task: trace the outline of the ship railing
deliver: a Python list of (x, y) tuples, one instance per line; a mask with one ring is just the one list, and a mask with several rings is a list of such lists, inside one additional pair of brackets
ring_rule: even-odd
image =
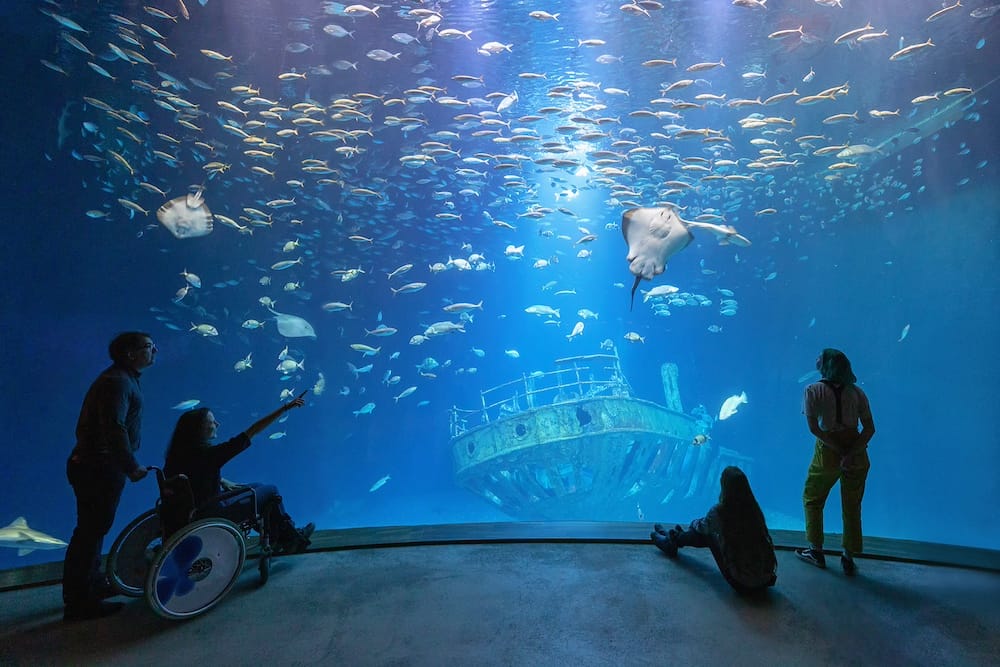
[(618, 355), (610, 354), (587, 355), (556, 360), (557, 370), (545, 372), (537, 371), (481, 391), (481, 407), (477, 409), (452, 408), (450, 428), (452, 438), (457, 437), (472, 428), (504, 419), (535, 408), (600, 396), (632, 397), (631, 387), (621, 371)]

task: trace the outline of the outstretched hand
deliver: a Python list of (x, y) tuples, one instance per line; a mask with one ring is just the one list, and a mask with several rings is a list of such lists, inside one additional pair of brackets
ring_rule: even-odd
[(309, 390), (303, 391), (300, 395), (285, 405), (285, 410), (291, 410), (292, 408), (303, 407), (305, 404), (304, 397)]

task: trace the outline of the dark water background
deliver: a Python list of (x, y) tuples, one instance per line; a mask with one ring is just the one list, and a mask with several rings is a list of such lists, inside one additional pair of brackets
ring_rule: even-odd
[[(596, 352), (601, 339), (613, 338), (637, 396), (662, 403), (659, 364), (678, 363), (685, 409), (702, 404), (713, 414), (726, 397), (746, 390), (750, 402), (712, 431), (712, 442), (755, 458), (751, 480), (772, 527), (801, 528), (801, 488), (812, 445), (801, 411), (802, 377), (826, 345), (845, 349), (871, 402), (877, 427), (864, 509), (865, 534), (1000, 548), (994, 513), (999, 501), (994, 342), (1000, 338), (996, 275), (999, 210), (996, 87), (977, 97), (976, 113), (865, 171), (858, 185), (820, 185), (825, 161), (770, 175), (769, 196), (759, 187), (726, 218), (755, 243), (749, 248), (720, 247), (704, 232), (658, 279), (718, 301), (720, 287), (736, 292), (738, 315), (721, 317), (717, 306), (674, 308), (671, 317), (657, 317), (647, 308), (627, 309), (625, 246), (618, 231), (603, 228), (622, 216), (604, 188), (585, 190), (571, 203), (554, 203), (553, 194), (573, 182), (572, 172), (524, 169), (523, 176), (538, 188), (534, 198), (507, 194), (492, 174), (479, 199), (452, 198), (463, 221), (442, 223), (432, 217), (443, 208), (397, 159), (425, 138), (378, 130), (349, 172), (362, 188), (384, 176), (393, 186), (385, 204), (362, 203), (323, 191), (334, 212), (302, 207), (305, 267), (271, 273), (279, 311), (302, 315), (316, 326), (318, 339), (281, 340), (270, 321), (262, 332), (241, 330), (241, 320), (268, 315), (255, 302), (265, 291), (256, 282), (292, 234), (286, 225), (245, 237), (218, 224), (209, 238), (180, 241), (127, 216), (114, 200), (124, 194), (122, 176), (71, 156), (88, 150), (78, 126), (100, 116), (80, 103), (84, 94), (145, 111), (153, 120), (146, 133), (177, 132), (173, 123), (126, 82), (101, 79), (58, 36), (57, 25), (28, 1), (4, 4), (2, 84), (4, 241), (0, 267), (5, 435), (0, 462), (0, 525), (23, 515), (34, 528), (67, 540), (74, 524), (73, 497), (63, 474), (79, 406), (88, 385), (105, 364), (106, 342), (120, 329), (147, 329), (161, 349), (156, 365), (142, 376), (146, 402), (140, 462), (159, 465), (182, 399), (197, 398), (213, 408), (228, 438), (276, 406), (281, 388), (305, 389), (323, 371), (328, 390), (271, 430), (288, 433), (278, 441), (262, 436), (224, 472), (229, 479), (276, 482), (295, 518), (315, 520), (321, 528), (505, 520), (491, 505), (454, 485), (448, 438), (448, 407), (476, 407), (480, 390), (534, 370), (549, 370), (554, 357)], [(404, 91), (424, 76), (461, 98), (519, 89), (517, 116), (547, 104), (544, 91), (570, 75), (632, 90), (628, 105), (600, 112), (625, 116), (684, 70), (642, 69), (642, 59), (677, 56), (679, 66), (726, 56), (727, 70), (711, 74), (712, 92), (749, 97), (792, 89), (811, 65), (829, 86), (850, 79), (852, 104), (832, 109), (774, 107), (776, 115), (796, 115), (801, 133), (834, 111), (909, 108), (910, 97), (960, 85), (981, 86), (999, 75), (997, 19), (972, 20), (973, 5), (925, 27), (936, 3), (883, 3), (838, 12), (807, 2), (774, 3), (766, 14), (738, 10), (727, 3), (669, 3), (649, 20), (621, 15), (617, 3), (442, 3), (447, 26), (473, 30), (473, 41), (432, 42), (423, 53), (389, 40), (394, 32), (416, 30), (385, 6), (380, 19), (323, 16), (321, 3), (190, 2), (191, 23), (155, 22), (132, 3), (65, 3), (59, 12), (93, 28), (95, 47), (110, 10), (164, 29), (179, 58), (165, 70), (211, 82), (216, 67), (197, 53), (202, 47), (236, 55), (241, 75), (217, 87), (253, 82), (271, 99), (303, 90), (277, 84), (276, 74), (347, 58), (360, 68), (309, 83), (319, 101), (354, 92)], [(876, 58), (831, 45), (833, 37), (868, 20), (910, 44), (933, 34), (937, 49), (905, 63), (889, 63), (884, 45)], [(591, 261), (576, 260), (572, 245), (545, 245), (531, 220), (515, 217), (535, 203), (570, 206), (584, 222), (558, 220), (556, 232), (575, 236), (581, 223), (599, 235)], [(206, 198), (218, 213), (289, 193), (235, 173), (210, 184)], [(406, 339), (439, 318), (445, 301), (480, 301), (486, 302), (468, 331), (411, 348)], [(400, 333), (388, 339), (371, 375), (353, 382), (345, 362), (368, 363), (347, 347), (375, 325), (377, 313)], [(152, 162), (144, 174), (175, 196), (204, 176), (190, 156), (180, 168)], [(428, 275), (427, 264), (461, 256), (465, 241), (496, 264), (496, 271)], [(112, 534), (154, 501), (154, 483), (149, 480), (127, 487)], [(428, 287), (418, 294), (390, 296), (383, 274), (408, 261)], [(826, 41), (791, 49), (762, 36), (801, 23)], [(690, 123), (738, 134), (743, 111), (719, 108)], [(306, 361), (302, 376), (282, 383), (273, 369), (285, 344)], [(207, 285), (180, 308), (171, 303), (183, 268), (198, 273)], [(218, 318), (219, 338), (209, 340), (187, 331), (198, 304)], [(546, 327), (522, 309), (538, 302), (563, 307), (562, 327)], [(0, 568), (60, 558), (61, 551), (40, 551), (21, 558), (3, 548)], [(191, 88), (209, 114), (203, 125), (220, 138), (214, 101), (228, 96)], [(576, 309), (599, 311), (580, 340), (565, 342)], [(446, 128), (458, 111), (426, 104), (427, 132)], [(431, 382), (417, 377), (414, 366), (427, 356), (453, 365)], [(515, 44), (513, 54), (483, 58), (474, 47), (490, 39)], [(747, 88), (738, 75), (750, 64), (767, 64), (763, 88)], [(370, 273), (344, 287), (328, 272), (361, 265)], [(459, 73), (484, 74), (487, 86), (466, 91), (449, 78)], [(855, 143), (886, 133), (867, 117), (850, 134)], [(683, 201), (697, 209), (726, 205), (708, 189)], [(374, 63), (363, 55), (371, 47), (404, 53), (400, 62)], [(635, 520), (635, 507), (625, 502), (594, 519)], [(357, 31), (355, 38), (333, 39), (320, 31), (330, 21)], [(518, 232), (500, 233), (483, 219), (483, 211), (518, 225)], [(67, 105), (72, 136), (59, 149), (56, 126)], [(563, 9), (558, 23), (533, 21), (528, 11)], [(529, 246), (520, 264), (502, 257), (507, 243)], [(328, 300), (354, 301), (351, 314), (322, 312)], [(539, 288), (551, 279), (578, 295), (557, 298)], [(350, 232), (378, 239), (369, 251), (344, 240)], [(646, 507), (647, 519), (684, 520), (666, 508)], [(593, 63), (600, 52), (624, 56), (615, 70)], [(253, 351), (255, 369), (236, 375), (232, 363)], [(302, 16), (314, 22), (311, 34), (288, 30), (288, 23)], [(288, 53), (283, 46), (294, 40), (316, 45), (304, 54)], [(827, 528), (839, 530), (838, 503), (830, 498)], [(388, 367), (405, 378), (389, 389), (379, 381)], [(536, 272), (531, 258), (554, 256), (560, 264)], [(606, 39), (601, 49), (579, 49), (577, 37)], [(66, 78), (38, 64), (42, 57), (70, 69)], [(295, 296), (280, 293), (286, 279), (305, 283)], [(395, 405), (391, 397), (412, 383), (419, 391)], [(645, 136), (659, 125), (621, 119)], [(402, 207), (417, 215), (403, 226), (391, 218)], [(546, 82), (521, 81), (523, 71), (547, 72)], [(463, 147), (462, 156), (497, 149), (481, 143)], [(378, 405), (373, 415), (352, 416), (369, 399)], [(83, 212), (103, 208), (113, 215), (92, 221)], [(755, 154), (743, 138), (733, 159)], [(757, 218), (752, 211), (772, 204), (777, 215)], [(626, 331), (640, 332), (646, 343), (628, 345)], [(677, 143), (680, 155), (701, 154), (697, 146)], [(392, 479), (374, 494), (367, 489), (385, 474)]]

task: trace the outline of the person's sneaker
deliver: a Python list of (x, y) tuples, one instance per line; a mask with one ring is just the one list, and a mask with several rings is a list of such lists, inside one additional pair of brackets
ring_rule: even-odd
[(857, 572), (857, 567), (853, 558), (842, 555), (841, 558), (841, 566), (843, 570), (846, 575), (853, 575)]
[(315, 524), (311, 522), (296, 530), (297, 537), (294, 542), (285, 549), (285, 554), (298, 554), (306, 551), (311, 544), (310, 538), (315, 530)]
[(315, 530), (315, 525), (312, 521), (301, 528), (297, 531), (301, 540), (309, 541), (311, 537)]
[(805, 549), (796, 549), (795, 553), (798, 558), (804, 561), (822, 569), (826, 568), (825, 557), (822, 551), (810, 548)]
[(107, 602), (99, 600), (78, 604), (67, 605), (64, 610), (64, 621), (68, 622), (72, 622), (103, 617), (116, 613), (122, 609), (124, 605), (122, 602)]

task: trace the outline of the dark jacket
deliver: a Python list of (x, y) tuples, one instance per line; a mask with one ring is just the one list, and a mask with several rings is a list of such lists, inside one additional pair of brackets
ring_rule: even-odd
[(218, 445), (213, 446), (205, 442), (180, 447), (174, 446), (168, 451), (164, 468), (165, 477), (172, 477), (182, 473), (188, 477), (196, 507), (202, 506), (221, 492), (221, 469), (223, 465), (250, 446), (251, 442), (246, 433), (241, 433), (235, 437)]
[(775, 585), (777, 564), (772, 540), (765, 525), (757, 526), (750, 525), (727, 526), (720, 505), (715, 505), (709, 511), (706, 517), (694, 528), (711, 538), (712, 550), (720, 570), (729, 583), (738, 590), (749, 590)]
[(131, 474), (139, 465), (133, 454), (139, 449), (141, 441), (141, 422), (143, 402), (139, 381), (140, 372), (115, 364), (103, 371), (91, 385), (84, 399), (76, 428), (76, 444), (72, 453), (79, 461), (89, 464), (110, 465), (124, 474)]

